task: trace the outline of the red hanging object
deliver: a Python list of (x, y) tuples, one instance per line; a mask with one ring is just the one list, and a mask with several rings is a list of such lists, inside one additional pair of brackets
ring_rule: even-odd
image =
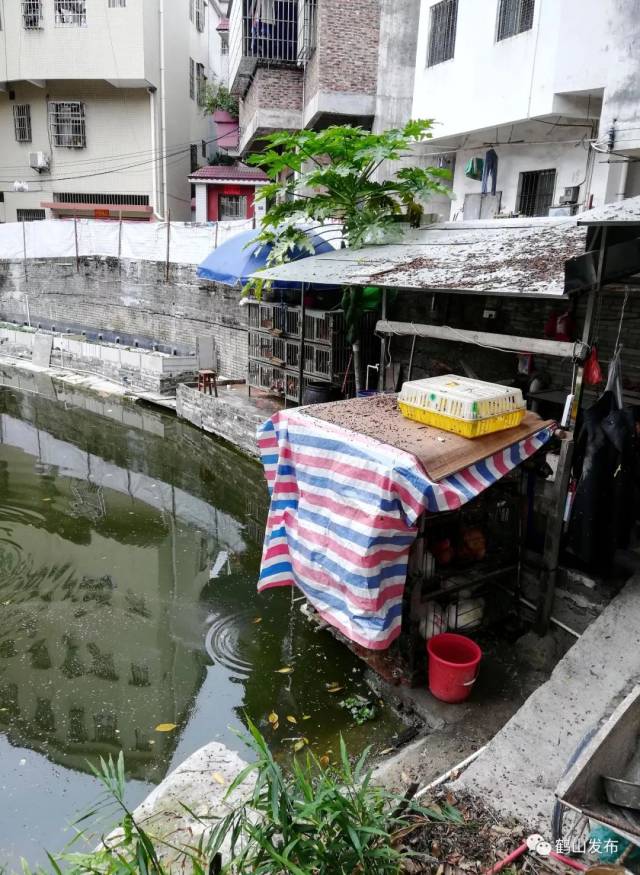
[(584, 367), (584, 382), (588, 385), (594, 386), (604, 382), (604, 378), (598, 359), (597, 352), (597, 348), (593, 346)]

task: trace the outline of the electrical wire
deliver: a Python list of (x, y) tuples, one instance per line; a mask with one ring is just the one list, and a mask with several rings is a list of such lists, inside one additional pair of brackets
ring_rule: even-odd
[[(55, 182), (79, 180), (98, 177), (120, 172), (124, 170), (131, 169), (137, 167), (144, 167), (156, 163), (164, 158), (169, 159), (179, 157), (186, 154), (190, 151), (191, 144), (185, 148), (177, 149), (147, 160), (132, 163), (113, 168), (105, 169), (85, 174), (78, 174), (69, 176), (53, 177), (47, 177), (47, 182)], [(227, 132), (221, 136), (204, 141), (208, 145), (226, 137), (231, 132)], [(13, 179), (0, 179), (0, 183), (11, 184), (16, 180)], [(238, 128), (233, 130), (239, 130), (239, 126)]]

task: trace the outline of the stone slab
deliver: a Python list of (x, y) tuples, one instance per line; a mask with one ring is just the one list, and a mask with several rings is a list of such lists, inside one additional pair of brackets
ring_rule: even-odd
[(488, 748), (454, 785), (481, 795), (498, 813), (517, 817), (524, 825), (549, 836), (555, 788), (580, 740), (593, 727), (610, 715), (622, 699), (640, 680), (640, 575), (634, 575), (619, 594), (590, 626), (557, 665), (548, 681), (533, 693), (522, 707), (489, 744)]

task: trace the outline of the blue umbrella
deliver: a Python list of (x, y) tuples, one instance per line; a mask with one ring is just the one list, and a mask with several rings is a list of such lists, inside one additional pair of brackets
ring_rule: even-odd
[[(197, 269), (197, 276), (202, 279), (214, 281), (231, 286), (243, 285), (248, 282), (252, 274), (265, 267), (271, 246), (258, 241), (256, 229), (237, 234), (210, 253)], [(334, 246), (316, 233), (307, 231), (308, 236), (316, 254), (334, 251)], [(310, 252), (296, 248), (290, 257), (291, 261), (310, 256)], [(279, 288), (300, 288), (300, 283), (286, 282), (277, 284)]]

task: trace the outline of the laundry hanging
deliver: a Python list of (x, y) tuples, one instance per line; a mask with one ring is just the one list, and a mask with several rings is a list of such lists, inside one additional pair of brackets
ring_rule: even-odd
[(491, 176), (491, 195), (495, 196), (496, 192), (498, 163), (498, 156), (496, 152), (493, 148), (489, 148), (485, 155), (483, 167), (482, 180), (482, 194), (487, 194), (488, 190), (489, 176)]

